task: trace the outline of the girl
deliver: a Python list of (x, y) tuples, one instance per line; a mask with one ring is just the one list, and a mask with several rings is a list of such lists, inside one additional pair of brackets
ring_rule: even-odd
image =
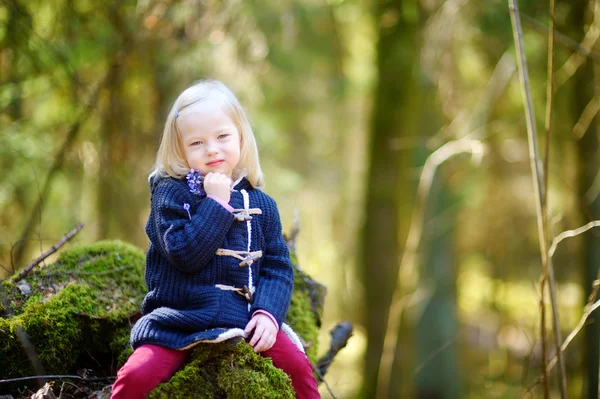
[(185, 362), (189, 348), (204, 342), (219, 342), (238, 336), (245, 337), (256, 352), (271, 358), (274, 364), (290, 376), (298, 398), (320, 398), (310, 363), (301, 349), (296, 335), (283, 322), (289, 307), (293, 285), (293, 272), (275, 201), (259, 189), (264, 185), (255, 139), (245, 112), (231, 91), (220, 82), (205, 79), (191, 86), (178, 97), (167, 118), (154, 169), (149, 179), (151, 188), (151, 212), (146, 227), (150, 242), (147, 254), (145, 275), (148, 292), (142, 304), (142, 316), (132, 329), (130, 341), (135, 351), (119, 371), (113, 387), (112, 398), (144, 398), (161, 382), (169, 379)]

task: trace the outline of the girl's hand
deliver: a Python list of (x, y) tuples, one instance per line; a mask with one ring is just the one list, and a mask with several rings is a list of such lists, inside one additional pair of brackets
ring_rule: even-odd
[(213, 195), (224, 201), (225, 203), (229, 203), (230, 200), (232, 180), (224, 174), (216, 172), (209, 172), (204, 178), (204, 189), (207, 195)]
[(276, 341), (277, 332), (277, 328), (271, 319), (263, 313), (256, 313), (247, 325), (245, 329), (245, 334), (250, 334), (254, 329), (254, 333), (249, 343), (254, 349), (255, 354), (271, 349)]

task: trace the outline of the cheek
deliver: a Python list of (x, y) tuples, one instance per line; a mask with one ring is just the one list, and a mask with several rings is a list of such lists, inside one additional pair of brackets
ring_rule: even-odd
[(189, 150), (185, 152), (186, 159), (188, 162), (188, 164), (191, 164), (197, 161), (201, 160), (202, 155), (200, 150)]

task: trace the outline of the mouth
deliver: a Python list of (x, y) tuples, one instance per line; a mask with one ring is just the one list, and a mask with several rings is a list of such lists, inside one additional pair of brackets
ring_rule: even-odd
[(213, 161), (206, 163), (207, 166), (214, 167), (219, 165), (223, 163), (225, 161), (223, 160), (216, 160), (214, 161)]

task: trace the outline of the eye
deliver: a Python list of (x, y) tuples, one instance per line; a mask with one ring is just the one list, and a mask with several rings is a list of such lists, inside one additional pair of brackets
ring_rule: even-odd
[(190, 146), (195, 146), (203, 144), (203, 142), (201, 141), (195, 141), (191, 143), (190, 142)]
[(228, 137), (229, 136), (231, 135), (229, 134), (222, 134), (218, 136), (218, 139), (224, 139)]

